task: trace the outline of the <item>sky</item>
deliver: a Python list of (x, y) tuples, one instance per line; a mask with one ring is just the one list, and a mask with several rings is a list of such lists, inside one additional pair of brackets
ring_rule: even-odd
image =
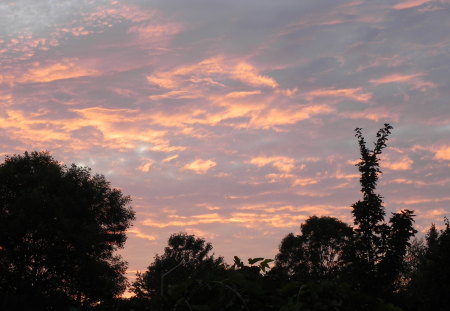
[(433, 221), (440, 226), (450, 209), (450, 0), (353, 1), (335, 0), (116, 0), (1, 0), (0, 7), (0, 157), (36, 150), (48, 150), (58, 161), (91, 167), (94, 173), (104, 174), (114, 187), (131, 196), (136, 219), (121, 254), (129, 263), (129, 277), (147, 268), (157, 253), (162, 254), (170, 234), (184, 231), (202, 237), (213, 244), (214, 252), (232, 263), (233, 256), (275, 258), (280, 240), (290, 232), (299, 233), (299, 226), (310, 216), (334, 216), (352, 225), (351, 205), (361, 198), (357, 163), (359, 151), (354, 129), (360, 126), (371, 148), (377, 131), (387, 122), (394, 128), (381, 162), (382, 176), (377, 190), (384, 198), (387, 214), (407, 208), (416, 211), (416, 229), (423, 233)]

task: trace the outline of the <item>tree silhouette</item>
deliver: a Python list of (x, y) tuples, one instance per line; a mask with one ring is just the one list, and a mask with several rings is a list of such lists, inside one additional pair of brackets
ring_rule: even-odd
[(434, 310), (441, 311), (448, 310), (450, 303), (450, 265), (450, 224), (447, 218), (444, 218), (445, 228), (439, 232), (433, 223), (426, 236), (426, 249), (416, 272), (413, 276), (409, 286), (407, 299), (406, 299), (408, 310)]
[(133, 290), (138, 297), (159, 299), (162, 296), (170, 295), (170, 289), (179, 284), (191, 280), (198, 280), (213, 274), (215, 270), (224, 268), (223, 257), (214, 258), (214, 254), (210, 254), (213, 248), (211, 243), (206, 243), (204, 239), (196, 237), (183, 232), (181, 233), (173, 234), (169, 237), (168, 244), (162, 255), (156, 255), (154, 261), (144, 273), (138, 273), (136, 282), (133, 285)]
[(68, 167), (59, 163), (47, 152), (26, 152), (22, 155), (9, 156), (0, 166), (0, 310), (61, 309), (69, 304), (86, 306), (109, 299), (122, 293), (125, 288), (126, 282), (124, 275), (127, 264), (115, 252), (118, 248), (122, 248), (126, 239), (125, 232), (134, 218), (134, 213), (128, 205), (130, 198), (122, 195), (120, 190), (112, 188), (102, 175), (92, 175), (89, 168), (73, 166)]
[(387, 141), (393, 127), (386, 123), (377, 133), (374, 149), (368, 149), (361, 128), (355, 129), (361, 156), (360, 161), (356, 164), (361, 174), (360, 181), (363, 198), (352, 205), (355, 228), (355, 240), (352, 247), (347, 253), (352, 272), (351, 278), (355, 282), (357, 287), (367, 292), (374, 294), (382, 292), (391, 292), (397, 280), (403, 266), (403, 262), (410, 239), (417, 232), (413, 227), (413, 211), (405, 210), (392, 214), (388, 225), (384, 222), (385, 212), (381, 195), (375, 193), (378, 180), (381, 173), (379, 162), (381, 153), (386, 146)]
[(295, 236), (291, 233), (286, 236), (282, 241), (279, 248), (279, 253), (276, 257), (274, 272), (278, 270), (282, 273), (287, 274), (288, 278), (299, 280), (320, 280), (336, 278), (343, 267), (343, 261), (342, 254), (346, 247), (352, 236), (352, 229), (346, 224), (333, 217), (321, 217), (313, 216), (307, 219), (305, 223), (301, 225), (301, 235)]

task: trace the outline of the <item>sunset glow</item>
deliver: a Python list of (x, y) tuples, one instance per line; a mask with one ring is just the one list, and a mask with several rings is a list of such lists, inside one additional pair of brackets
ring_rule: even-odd
[(351, 224), (350, 206), (361, 197), (357, 166), (359, 151), (353, 129), (362, 127), (370, 148), (376, 132), (385, 122), (394, 126), (381, 166), (383, 172), (378, 190), (383, 197), (388, 214), (404, 208), (415, 209), (416, 227), (423, 232), (433, 222), (441, 224), (444, 216), (450, 216), (450, 2), (442, 0), (389, 1), (317, 0), (248, 1), (118, 0), (41, 1), (23, 0), (0, 2), (0, 152), (2, 156), (34, 150), (47, 150), (59, 161), (87, 166), (97, 173), (104, 174), (112, 185), (131, 197), (136, 219), (121, 254), (129, 263), (129, 276), (147, 267), (156, 253), (161, 253), (171, 233), (184, 231), (204, 237), (213, 244), (215, 253), (230, 261), (234, 256), (274, 258), (282, 238), (290, 232), (298, 233), (300, 224), (310, 215), (333, 216)]

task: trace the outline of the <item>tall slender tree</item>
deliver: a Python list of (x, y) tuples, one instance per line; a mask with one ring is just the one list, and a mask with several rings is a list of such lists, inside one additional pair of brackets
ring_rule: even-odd
[(355, 129), (361, 156), (360, 161), (356, 164), (361, 174), (360, 181), (363, 198), (352, 205), (355, 228), (355, 239), (349, 255), (350, 265), (352, 269), (352, 278), (361, 289), (375, 294), (391, 290), (399, 275), (410, 238), (417, 232), (413, 227), (414, 212), (406, 209), (397, 213), (393, 213), (388, 225), (384, 220), (386, 213), (383, 204), (383, 197), (375, 192), (379, 177), (382, 172), (380, 168), (380, 156), (386, 145), (389, 136), (393, 128), (390, 124), (385, 124), (376, 134), (377, 139), (372, 150), (367, 147), (361, 128)]

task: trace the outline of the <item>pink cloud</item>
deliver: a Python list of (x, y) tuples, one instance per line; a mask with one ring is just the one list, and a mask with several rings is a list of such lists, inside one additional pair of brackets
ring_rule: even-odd
[(400, 74), (394, 74), (388, 75), (378, 79), (369, 80), (369, 82), (377, 86), (382, 84), (393, 83), (401, 83), (408, 84), (412, 86), (416, 89), (425, 90), (429, 88), (434, 88), (437, 86), (432, 82), (423, 80), (421, 77), (424, 74), (419, 73), (417, 74), (412, 74), (408, 75)]
[(409, 0), (407, 1), (401, 2), (392, 7), (394, 8), (392, 9), (400, 10), (412, 8), (420, 6), (426, 3), (428, 3), (432, 1), (430, 0)]
[(307, 93), (306, 96), (310, 98), (321, 97), (341, 97), (353, 99), (359, 101), (365, 102), (369, 101), (372, 97), (372, 93), (365, 92), (360, 88), (351, 88), (347, 89), (320, 89), (312, 91)]
[(176, 24), (157, 25), (149, 24), (141, 25), (133, 26), (129, 29), (128, 33), (136, 33), (142, 39), (161, 37), (167, 36), (174, 35), (180, 32), (182, 28), (181, 26)]

